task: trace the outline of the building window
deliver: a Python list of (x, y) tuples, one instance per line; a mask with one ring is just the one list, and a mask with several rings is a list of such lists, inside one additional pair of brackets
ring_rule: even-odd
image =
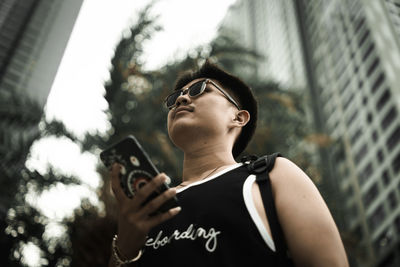
[(359, 81), (358, 87), (359, 87), (360, 90), (362, 88), (364, 83), (362, 82), (364, 81)]
[(358, 44), (360, 48), (362, 46), (369, 36), (370, 34), (369, 30), (366, 30), (360, 39)]
[(355, 65), (354, 68), (354, 73), (357, 74), (359, 70), (359, 66)]
[(366, 143), (362, 145), (362, 146), (358, 152), (355, 157), (355, 161), (358, 163), (362, 162), (361, 161), (365, 156), (368, 152), (368, 147)]
[(344, 161), (345, 157), (345, 155), (343, 145), (342, 143), (341, 143), (337, 145), (335, 150), (333, 154), (333, 159), (336, 161)]
[(368, 69), (367, 73), (367, 77), (371, 76), (379, 65), (380, 61), (379, 58), (375, 58), (375, 60), (373, 61)]
[(395, 119), (397, 116), (397, 110), (393, 105), (390, 110), (387, 113), (384, 118), (381, 122), (381, 127), (382, 125), (383, 130), (387, 129)]
[(372, 134), (372, 139), (375, 143), (378, 139), (378, 134), (376, 130), (374, 130)]
[(379, 149), (377, 153), (377, 158), (379, 163), (382, 163), (384, 159), (384, 155), (382, 149)]
[(346, 110), (347, 110), (348, 107), (352, 102), (354, 98), (354, 94), (351, 94), (350, 96), (344, 104), (343, 109)]
[(358, 114), (358, 110), (355, 110), (348, 120), (347, 121), (347, 126), (349, 127), (356, 118)]
[(357, 33), (364, 24), (365, 20), (365, 17), (362, 17), (357, 23), (357, 24), (354, 30), (354, 34), (358, 34)]
[(379, 111), (384, 107), (390, 98), (391, 97), (391, 93), (390, 93), (389, 89), (386, 89), (385, 91), (379, 99), (377, 103), (376, 104), (376, 109)]
[(373, 166), (371, 162), (367, 164), (367, 165), (361, 173), (360, 177), (359, 178), (360, 184), (361, 186), (366, 182), (373, 172)]
[(350, 140), (351, 144), (354, 145), (358, 139), (359, 139), (362, 134), (362, 128), (358, 128), (357, 130), (352, 136)]
[(398, 234), (400, 234), (400, 214), (399, 217), (398, 215), (394, 221), (394, 224), (396, 228)]
[(393, 160), (392, 162), (392, 166), (394, 174), (398, 174), (400, 170), (400, 151)]
[(378, 77), (374, 83), (371, 88), (371, 92), (374, 93), (379, 89), (380, 85), (384, 82), (385, 78), (385, 77), (384, 73), (381, 73)]
[[(341, 94), (343, 95), (343, 94), (346, 90), (348, 86), (350, 83), (351, 79), (349, 78), (347, 78), (347, 79), (343, 86), (342, 85), (342, 89), (340, 91)], [(342, 69), (345, 70), (345, 69), (346, 68)]]
[(361, 16), (362, 18), (364, 17), (364, 13), (362, 12), (362, 8), (359, 2), (360, 1), (347, 1), (353, 5), (350, 8), (350, 13), (349, 11), (350, 16), (350, 20), (352, 21), (356, 20), (357, 21)]
[(382, 180), (384, 185), (386, 186), (390, 183), (390, 179), (389, 174), (387, 170), (385, 170), (384, 172), (383, 170), (382, 176)]
[(396, 193), (393, 191), (389, 194), (388, 199), (390, 208), (395, 209), (397, 205), (397, 200)]
[(363, 53), (362, 60), (363, 62), (366, 61), (366, 60), (374, 49), (374, 43), (371, 43), (370, 45), (364, 54)]
[(383, 204), (379, 205), (381, 206), (378, 206), (369, 218), (368, 221), (369, 225), (373, 232), (373, 230), (378, 226), (379, 226), (384, 219), (386, 214), (385, 211)]
[(399, 143), (400, 139), (400, 124), (393, 132), (389, 137), (387, 141), (386, 142), (387, 149), (390, 151), (392, 151), (396, 146)]
[(368, 207), (376, 198), (379, 193), (379, 188), (377, 183), (374, 184), (374, 185), (370, 187), (370, 188), (365, 194), (363, 197), (363, 200), (364, 206)]
[(373, 116), (371, 112), (368, 112), (367, 117), (367, 121), (370, 125), (373, 119)]

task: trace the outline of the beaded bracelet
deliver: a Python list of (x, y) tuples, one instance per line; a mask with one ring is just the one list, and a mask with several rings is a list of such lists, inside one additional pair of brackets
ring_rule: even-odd
[(114, 235), (112, 243), (112, 248), (113, 256), (114, 262), (115, 260), (116, 267), (118, 267), (132, 263), (138, 260), (142, 255), (142, 250), (139, 250), (139, 251), (138, 255), (134, 258), (133, 259), (123, 260), (121, 258), (122, 253), (120, 251), (117, 245), (117, 241), (118, 237), (117, 235)]

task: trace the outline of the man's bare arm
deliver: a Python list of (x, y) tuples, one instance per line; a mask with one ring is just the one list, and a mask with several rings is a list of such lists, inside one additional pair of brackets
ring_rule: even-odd
[(287, 240), (288, 247), (296, 266), (349, 266), (347, 258), (341, 238), (336, 225), (322, 197), (316, 187), (311, 180), (302, 170), (289, 160), (282, 158), (277, 158), (275, 165), (270, 174), (272, 188), (278, 215), (285, 236)]

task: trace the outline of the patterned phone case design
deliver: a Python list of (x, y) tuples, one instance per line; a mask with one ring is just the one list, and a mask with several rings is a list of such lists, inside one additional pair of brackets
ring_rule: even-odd
[(101, 153), (100, 157), (106, 167), (111, 168), (112, 164), (116, 162), (121, 165), (120, 178), (120, 184), (126, 195), (131, 198), (135, 195), (136, 191), (150, 181), (155, 176), (159, 173), (155, 166), (151, 162), (149, 158), (135, 138), (132, 136), (127, 137), (127, 138), (106, 150)]

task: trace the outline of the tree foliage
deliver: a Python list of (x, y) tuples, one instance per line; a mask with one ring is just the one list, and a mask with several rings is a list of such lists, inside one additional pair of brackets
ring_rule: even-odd
[(49, 240), (47, 242), (43, 241), (45, 232), (49, 221), (36, 207), (26, 200), (29, 193), (39, 194), (58, 183), (67, 184), (79, 184), (79, 180), (74, 177), (70, 177), (59, 175), (51, 167), (45, 175), (28, 169), (25, 164), (34, 141), (49, 135), (74, 137), (65, 128), (61, 122), (54, 121), (46, 124), (44, 131), (40, 131), (38, 126), (43, 114), (41, 107), (34, 101), (19, 91), (6, 92), (2, 88), (0, 102), (0, 156), (2, 160), (0, 164), (0, 178), (1, 184), (0, 191), (0, 244), (2, 249), (0, 255), (0, 261), (8, 266), (26, 266), (22, 256), (24, 247), (31, 243), (41, 250), (42, 262), (50, 266), (54, 266), (65, 258), (69, 254), (70, 248), (60, 240), (56, 242)]

